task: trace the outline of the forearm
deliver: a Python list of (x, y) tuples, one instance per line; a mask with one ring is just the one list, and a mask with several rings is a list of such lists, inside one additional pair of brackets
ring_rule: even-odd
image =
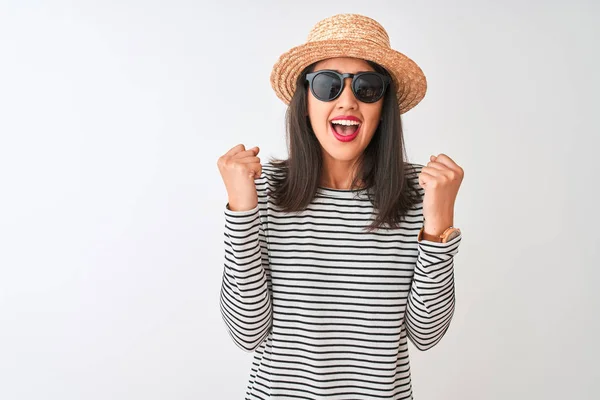
[(429, 241), (439, 242), (439, 236), (448, 228), (454, 225), (454, 212), (452, 207), (429, 218), (424, 220), (424, 227), (422, 239), (427, 240), (431, 240)]
[(408, 336), (418, 349), (426, 350), (432, 347), (441, 340), (449, 326), (454, 312), (455, 302), (454, 269), (454, 256), (457, 252), (461, 238), (460, 236), (446, 243), (419, 242), (419, 252), (409, 295), (405, 318)]
[(257, 208), (246, 211), (238, 211), (226, 210), (225, 241), (225, 259), (220, 301), (221, 312), (230, 334), (236, 344), (245, 351), (252, 351), (259, 345), (270, 330), (272, 319), (272, 309), (271, 298), (268, 285), (269, 279), (265, 266), (268, 266), (268, 256), (264, 234), (260, 221), (259, 212)]

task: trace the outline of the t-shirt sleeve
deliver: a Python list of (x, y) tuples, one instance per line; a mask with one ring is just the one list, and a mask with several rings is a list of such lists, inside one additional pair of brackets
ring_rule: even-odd
[[(413, 344), (420, 350), (426, 350), (436, 345), (442, 338), (448, 329), (455, 310), (454, 257), (457, 253), (462, 239), (462, 231), (458, 236), (446, 243), (441, 243), (425, 240), (417, 241), (418, 254), (408, 299), (405, 317), (407, 335)], [(416, 164), (416, 176), (424, 165)], [(420, 187), (419, 191), (422, 197), (425, 193)]]
[(264, 175), (255, 180), (259, 197), (259, 204), (251, 210), (241, 211), (232, 211), (227, 203), (224, 208), (225, 225), (224, 230), (224, 265), (220, 298), (220, 310), (228, 332), (236, 345), (245, 351), (250, 352), (256, 349), (269, 333), (272, 325), (272, 302), (269, 287), (269, 276), (267, 272), (269, 264), (266, 231), (265, 227), (266, 221), (266, 179)]

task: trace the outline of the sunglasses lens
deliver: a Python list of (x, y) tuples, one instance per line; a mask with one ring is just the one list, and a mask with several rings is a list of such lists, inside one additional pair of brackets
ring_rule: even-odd
[(379, 75), (375, 74), (368, 73), (360, 75), (355, 81), (354, 84), (354, 92), (358, 100), (363, 102), (370, 103), (374, 102), (380, 99), (383, 94), (385, 89), (383, 80)]
[(340, 92), (341, 86), (341, 82), (338, 76), (334, 74), (328, 72), (324, 72), (316, 75), (313, 80), (312, 85), (313, 94), (319, 99), (323, 101), (328, 101), (332, 99)]

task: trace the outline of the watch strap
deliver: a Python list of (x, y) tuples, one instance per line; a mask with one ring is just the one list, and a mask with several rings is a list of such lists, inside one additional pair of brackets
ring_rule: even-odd
[[(441, 234), (437, 237), (437, 242), (440, 243), (446, 243), (450, 240), (451, 236), (453, 239), (456, 235), (456, 233), (460, 233), (460, 229), (453, 226), (450, 226)], [(417, 239), (419, 241), (423, 240), (424, 229), (424, 225), (420, 230)]]

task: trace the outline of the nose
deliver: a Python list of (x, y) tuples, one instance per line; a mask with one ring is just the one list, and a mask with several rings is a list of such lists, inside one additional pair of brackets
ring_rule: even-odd
[(338, 108), (352, 108), (356, 109), (358, 106), (358, 102), (352, 91), (351, 84), (352, 86), (352, 78), (349, 77), (344, 79), (344, 87), (341, 93), (337, 99), (337, 104), (336, 104)]

